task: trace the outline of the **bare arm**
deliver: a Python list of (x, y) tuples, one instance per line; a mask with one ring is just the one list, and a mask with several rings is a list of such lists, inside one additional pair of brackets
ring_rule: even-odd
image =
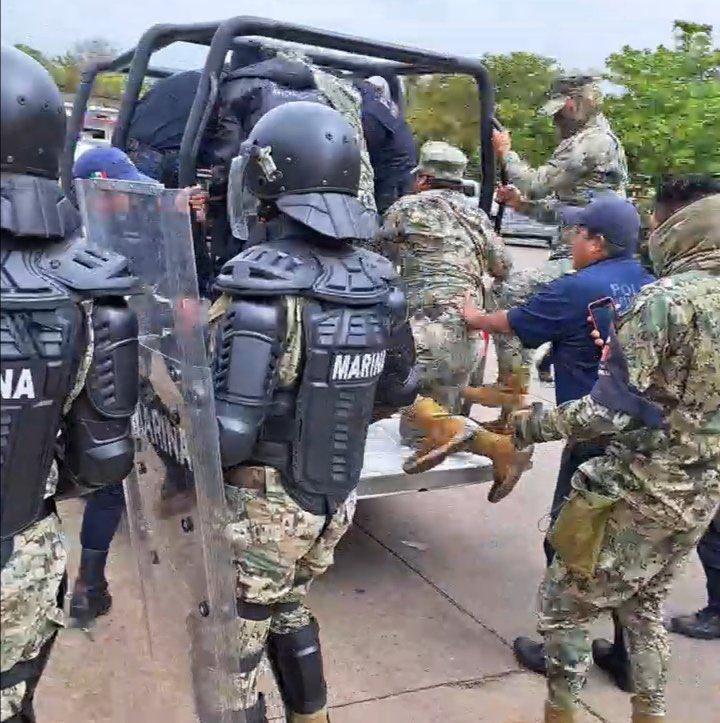
[(473, 301), (471, 292), (467, 291), (463, 308), (463, 316), (469, 329), (484, 331), (490, 333), (500, 333), (509, 334), (513, 333), (508, 320), (508, 315), (507, 311), (503, 310), (487, 314), (475, 306)]

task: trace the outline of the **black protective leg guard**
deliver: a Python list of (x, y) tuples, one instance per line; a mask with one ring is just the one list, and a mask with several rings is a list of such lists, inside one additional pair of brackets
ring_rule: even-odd
[(271, 632), (268, 639), (267, 650), (285, 706), (290, 711), (301, 714), (315, 713), (325, 707), (327, 702), (327, 690), (323, 672), (323, 665), (319, 637), (319, 625), (314, 619), (309, 625), (286, 634), (275, 634)]
[(70, 604), (70, 617), (79, 620), (81, 624), (89, 622), (96, 617), (108, 613), (112, 605), (112, 598), (108, 590), (108, 585), (105, 575), (105, 568), (108, 552), (107, 550), (94, 550), (83, 548), (81, 554), (80, 571), (73, 588), (73, 593)]

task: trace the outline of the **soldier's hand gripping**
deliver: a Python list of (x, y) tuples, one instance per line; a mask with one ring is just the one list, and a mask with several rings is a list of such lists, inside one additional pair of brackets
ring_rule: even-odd
[(496, 190), (495, 200), (500, 204), (504, 203), (515, 210), (520, 210), (524, 200), (523, 196), (515, 186), (509, 184), (505, 185), (499, 185)]
[(190, 208), (194, 214), (197, 221), (203, 223), (207, 217), (209, 199), (209, 195), (200, 185), (188, 188), (189, 196), (189, 204)]
[(502, 131), (494, 130), (492, 136), (492, 144), (494, 152), (499, 158), (503, 158), (511, 149), (511, 137), (509, 132), (504, 130)]
[(465, 296), (462, 309), (462, 315), (467, 325), (471, 328), (477, 327), (478, 323), (485, 315), (484, 311), (477, 307), (473, 299), (473, 294), (471, 290), (468, 290)]
[(541, 428), (544, 417), (544, 410), (542, 402), (534, 402), (532, 405), (525, 409), (514, 411), (511, 416), (509, 422), (509, 432), (512, 436), (515, 447), (521, 449), (531, 446), (536, 438), (537, 432)]

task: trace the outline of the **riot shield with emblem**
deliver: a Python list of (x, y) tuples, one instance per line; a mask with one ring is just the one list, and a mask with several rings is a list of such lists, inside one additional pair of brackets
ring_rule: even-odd
[(172, 696), (172, 711), (186, 711), (181, 720), (219, 723), (245, 720), (233, 698), (233, 679), (240, 674), (235, 631), (236, 603), (232, 555), (224, 535), (226, 512), (211, 376), (206, 350), (208, 335), (206, 306), (199, 296), (186, 192), (152, 184), (98, 179), (76, 182), (88, 243), (123, 254), (142, 283), (142, 293), (129, 300), (139, 320), (140, 396), (135, 418), (136, 448), (135, 468), (125, 483), (129, 527), (137, 557), (156, 686), (149, 694)]

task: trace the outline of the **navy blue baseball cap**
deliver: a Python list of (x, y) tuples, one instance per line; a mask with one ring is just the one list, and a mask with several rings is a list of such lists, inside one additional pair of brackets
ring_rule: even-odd
[(634, 205), (629, 201), (613, 193), (609, 193), (595, 198), (585, 207), (564, 207), (560, 212), (563, 223), (568, 226), (580, 226), (586, 228), (590, 233), (601, 235), (609, 245), (614, 255), (624, 255), (631, 256), (636, 252), (641, 226), (640, 216)]
[(85, 179), (97, 177), (119, 180), (159, 183), (154, 179), (139, 172), (128, 156), (120, 148), (110, 147), (96, 147), (88, 150), (78, 157), (73, 167), (73, 177)]

